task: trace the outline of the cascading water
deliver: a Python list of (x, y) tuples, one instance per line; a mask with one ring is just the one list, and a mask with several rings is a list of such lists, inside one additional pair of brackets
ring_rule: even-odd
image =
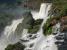
[[(42, 28), (44, 24), (44, 22), (45, 24), (47, 19), (48, 19), (47, 15), (48, 17), (48, 11), (50, 10), (51, 4), (47, 3), (42, 3), (40, 9), (39, 13), (36, 14), (37, 15), (39, 16), (35, 17), (35, 19), (42, 19), (40, 18), (44, 19), (42, 23), (39, 31), (35, 34), (29, 34), (24, 36), (23, 34), (23, 36), (25, 37), (21, 38), (26, 40), (27, 38), (28, 42), (27, 42), (22, 43), (26, 45), (26, 46), (25, 50), (57, 50), (57, 48), (55, 44), (55, 38), (54, 37), (56, 36), (53, 35), (45, 36), (44, 37)], [(29, 35), (31, 35), (31, 37), (37, 37), (33, 39), (30, 39), (30, 37), (28, 38)], [(35, 12), (34, 14), (32, 11), (33, 17), (34, 19), (34, 16)], [(31, 47), (31, 45), (32, 45), (32, 46)]]
[(19, 40), (14, 38), (15, 34), (13, 37), (13, 34), (18, 24), (22, 22), (23, 19), (19, 19), (17, 20), (13, 20), (12, 24), (10, 26), (6, 26), (6, 27), (3, 33), (0, 38), (0, 50), (4, 50), (7, 45), (10, 44), (11, 44), (15, 43)]
[[(50, 6), (52, 5), (47, 3), (45, 4), (45, 3), (41, 4), (40, 12), (39, 12), (39, 17), (43, 17), (44, 20), (43, 21), (41, 25), (40, 30), (37, 33), (40, 37), (38, 39), (40, 40), (37, 40), (36, 46), (36, 45), (34, 50), (54, 50), (54, 48), (56, 49), (55, 47), (53, 47), (54, 46), (54, 42), (55, 41), (52, 35), (46, 37), (43, 35), (43, 30), (42, 30), (42, 27), (43, 27), (44, 23), (46, 23), (46, 21), (49, 17), (47, 17), (48, 16), (48, 12), (50, 10)], [(53, 48), (52, 47), (53, 47)]]

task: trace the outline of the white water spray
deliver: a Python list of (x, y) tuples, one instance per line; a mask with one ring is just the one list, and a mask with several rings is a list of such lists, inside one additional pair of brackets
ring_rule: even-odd
[(18, 20), (13, 20), (11, 25), (10, 26), (6, 26), (6, 27), (3, 33), (0, 38), (0, 50), (5, 50), (5, 48), (6, 48), (8, 44), (12, 44), (17, 42), (19, 39), (17, 39), (15, 40), (14, 36), (16, 36), (12, 33), (14, 33), (16, 28), (18, 24), (22, 22), (23, 19), (16, 19)]

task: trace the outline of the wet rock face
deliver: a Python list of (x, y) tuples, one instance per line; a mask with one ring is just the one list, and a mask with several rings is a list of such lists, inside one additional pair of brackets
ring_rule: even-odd
[[(25, 2), (21, 3), (21, 6), (28, 8), (35, 10), (40, 8), (40, 4), (43, 3), (51, 3), (53, 1), (51, 0), (26, 0)], [(34, 7), (34, 5), (35, 5), (35, 6)]]
[(32, 16), (31, 12), (27, 12), (24, 14), (24, 18), (23, 23), (22, 23), (24, 28), (28, 28), (33, 25), (34, 21), (33, 17)]
[(20, 23), (17, 27), (15, 31), (15, 33), (20, 34), (18, 33), (22, 33), (23, 29), (27, 29), (31, 27), (33, 25), (34, 21), (34, 20), (30, 12), (26, 12), (23, 16), (24, 16), (24, 18), (22, 22), (23, 23)]
[(54, 19), (50, 22), (51, 26), (52, 26), (56, 24), (58, 22), (56, 21), (58, 20)]
[(43, 20), (44, 19), (38, 19), (36, 20), (35, 20), (32, 26), (28, 29), (28, 33), (36, 33), (38, 31)]
[[(60, 33), (60, 36), (56, 37), (57, 40), (58, 40), (58, 42), (56, 42), (56, 44), (60, 44), (60, 45), (58, 45), (58, 50), (67, 50), (67, 22), (66, 22), (67, 21), (67, 16), (64, 16), (60, 18), (60, 23), (62, 24), (60, 25), (60, 31), (61, 33)], [(60, 41), (60, 40), (63, 40), (63, 41)], [(60, 42), (59, 41), (60, 41)]]
[(61, 17), (61, 23), (62, 25), (67, 24), (67, 16), (63, 16), (65, 17)]
[(67, 16), (63, 16), (65, 17), (61, 17), (61, 29), (60, 27), (61, 32), (67, 32)]
[(56, 33), (52, 33), (53, 29), (53, 26), (57, 24), (58, 22), (57, 17), (50, 17), (50, 19), (49, 17), (43, 27), (43, 31), (44, 35), (47, 35), (54, 34)]

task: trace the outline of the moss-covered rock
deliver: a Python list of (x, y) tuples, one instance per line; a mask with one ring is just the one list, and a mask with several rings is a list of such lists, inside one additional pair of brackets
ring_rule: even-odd
[(52, 26), (49, 26), (51, 25), (47, 23), (47, 24), (44, 25), (43, 30), (43, 34), (46, 35), (50, 35), (52, 32)]
[(22, 34), (23, 28), (22, 23), (19, 23), (15, 31), (16, 34), (19, 35), (20, 35), (21, 32)]
[(28, 31), (28, 33), (35, 33), (39, 30), (40, 26), (41, 25), (37, 25), (33, 26), (33, 28), (29, 28)]
[(24, 16), (24, 20), (23, 18), (22, 24), (21, 22), (17, 27), (15, 31), (15, 33), (19, 34), (22, 33), (23, 29), (28, 29), (28, 33), (36, 33), (38, 31), (43, 20), (44, 19), (40, 19), (34, 20), (30, 12), (26, 12), (23, 16)]
[(10, 44), (4, 49), (7, 50), (24, 50), (25, 46), (18, 42), (19, 43), (14, 44)]
[(28, 29), (28, 33), (36, 33), (38, 31), (43, 20), (44, 19), (38, 19), (36, 20), (35, 20), (34, 24)]
[(49, 27), (49, 28), (45, 30), (44, 35), (48, 35), (52, 34), (52, 27)]
[(52, 27), (57, 23), (58, 23), (57, 17), (50, 17), (50, 19), (49, 17), (43, 27), (43, 34), (46, 35), (50, 35), (52, 32)]

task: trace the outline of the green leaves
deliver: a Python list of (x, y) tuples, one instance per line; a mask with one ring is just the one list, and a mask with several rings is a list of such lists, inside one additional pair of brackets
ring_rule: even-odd
[(44, 24), (43, 29), (43, 34), (46, 35), (50, 35), (52, 32), (52, 25), (51, 27), (49, 21), (48, 23)]
[(44, 35), (48, 35), (52, 34), (52, 26), (56, 24), (57, 23), (56, 19), (57, 21), (57, 17), (50, 17), (50, 19), (49, 17), (43, 27), (43, 33)]

